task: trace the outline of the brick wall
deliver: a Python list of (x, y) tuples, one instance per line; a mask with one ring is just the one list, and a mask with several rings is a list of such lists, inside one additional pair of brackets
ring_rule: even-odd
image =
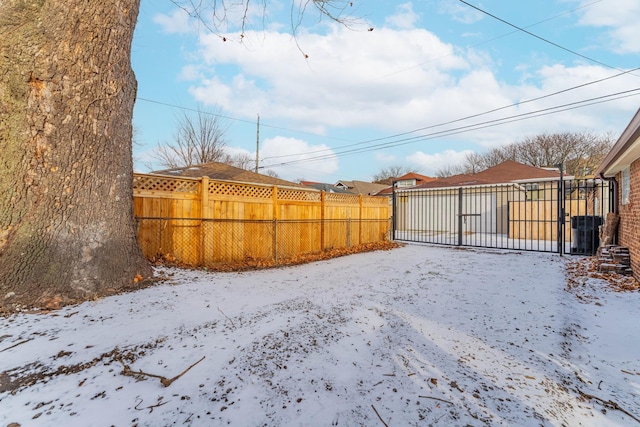
[[(618, 235), (620, 244), (630, 249), (633, 273), (635, 278), (640, 281), (640, 159), (636, 159), (632, 164), (630, 170), (630, 188), (629, 203), (625, 205), (621, 204), (622, 198), (621, 185), (618, 186), (618, 193), (620, 220), (619, 231)], [(622, 183), (622, 175), (620, 172), (616, 177), (616, 181), (620, 184)]]

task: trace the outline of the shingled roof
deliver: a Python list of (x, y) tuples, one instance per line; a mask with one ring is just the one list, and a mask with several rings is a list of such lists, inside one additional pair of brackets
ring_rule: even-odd
[(509, 160), (478, 173), (469, 175), (463, 174), (438, 179), (418, 186), (413, 188), (436, 188), (456, 186), (503, 184), (539, 180), (557, 180), (560, 176), (559, 171), (535, 167)]
[(351, 181), (341, 180), (336, 183), (336, 186), (344, 186), (348, 192), (353, 194), (374, 195), (381, 190), (387, 187), (386, 185), (382, 184), (368, 182), (355, 180)]
[(498, 183), (513, 182), (527, 180), (538, 180), (559, 179), (560, 175), (558, 170), (551, 170), (523, 164), (512, 160), (508, 160), (495, 166), (475, 174), (473, 176), (479, 179), (486, 180), (492, 183)]
[(294, 187), (305, 187), (300, 184), (238, 168), (224, 163), (216, 162), (211, 162), (187, 167), (153, 171), (152, 170), (151, 174), (170, 176), (193, 177), (198, 178), (205, 176), (211, 179), (270, 185)]

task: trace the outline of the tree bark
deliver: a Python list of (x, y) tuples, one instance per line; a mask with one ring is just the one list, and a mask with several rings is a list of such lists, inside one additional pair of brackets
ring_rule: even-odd
[(132, 179), (133, 168), (131, 150), (133, 108), (137, 85), (130, 63), (131, 44), (139, 7), (139, 0), (0, 0), (0, 306), (38, 305), (55, 296), (65, 301), (76, 301), (91, 298), (133, 285), (136, 275), (151, 276), (151, 269), (138, 246), (133, 214)]

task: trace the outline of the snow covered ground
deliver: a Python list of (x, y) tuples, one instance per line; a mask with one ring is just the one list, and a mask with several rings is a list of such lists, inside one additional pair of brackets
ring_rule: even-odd
[(21, 314), (0, 320), (0, 427), (15, 423), (25, 426), (161, 426), (165, 425), (300, 426), (482, 426), (620, 426), (637, 425), (640, 413), (640, 292), (614, 293), (603, 279), (579, 278), (568, 292), (565, 263), (576, 258), (538, 253), (409, 245), (395, 250), (366, 253), (288, 268), (238, 273), (214, 273), (158, 268), (156, 273), (167, 277), (166, 283), (129, 294), (114, 296), (45, 314)]

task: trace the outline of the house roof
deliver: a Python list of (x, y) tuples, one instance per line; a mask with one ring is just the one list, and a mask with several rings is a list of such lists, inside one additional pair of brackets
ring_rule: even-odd
[[(392, 195), (393, 191), (393, 187), (392, 186), (393, 182), (403, 181), (408, 180), (416, 180), (416, 185), (420, 185), (422, 183), (430, 182), (436, 180), (437, 178), (427, 176), (412, 172), (411, 172), (391, 180), (386, 188), (384, 188), (373, 195), (382, 196), (388, 196)], [(379, 183), (386, 183), (384, 180)]]
[(216, 162), (211, 162), (187, 167), (153, 171), (150, 174), (187, 177), (198, 177), (206, 176), (211, 179), (237, 181), (241, 182), (294, 187), (304, 187), (296, 183), (238, 168), (224, 163)]
[(502, 184), (535, 180), (557, 180), (560, 176), (559, 171), (535, 167), (523, 164), (515, 161), (508, 160), (478, 173), (469, 175), (465, 174), (456, 175), (449, 177), (437, 179), (418, 186), (413, 188), (437, 188), (455, 186), (486, 185), (493, 184)]
[(458, 175), (436, 179), (432, 181), (419, 185), (412, 188), (437, 188), (455, 186), (484, 185), (488, 184), (492, 184), (495, 182), (488, 181), (485, 179), (480, 179), (473, 175), (460, 174)]
[(437, 179), (437, 178), (427, 176), (412, 172), (410, 172), (395, 179), (394, 181), (398, 181), (414, 179), (418, 181), (428, 182)]
[(619, 138), (598, 168), (595, 173), (596, 177), (602, 175), (606, 177), (613, 177), (619, 172), (623, 170), (635, 160), (640, 158), (640, 108), (638, 110)]
[(342, 188), (343, 187), (338, 187), (332, 184), (315, 182), (309, 181), (301, 181), (301, 184), (307, 187), (313, 188), (319, 190), (332, 193), (351, 194), (348, 189)]
[(536, 167), (524, 164), (511, 160), (507, 160), (497, 165), (475, 174), (473, 176), (477, 178), (489, 181), (489, 183), (498, 183), (513, 182), (527, 180), (532, 180), (559, 179), (560, 175), (559, 171)]
[(353, 194), (374, 195), (383, 189), (387, 187), (387, 185), (362, 181), (356, 181), (358, 180), (350, 181), (341, 180), (336, 183), (336, 185), (341, 184), (347, 188), (349, 192)]

